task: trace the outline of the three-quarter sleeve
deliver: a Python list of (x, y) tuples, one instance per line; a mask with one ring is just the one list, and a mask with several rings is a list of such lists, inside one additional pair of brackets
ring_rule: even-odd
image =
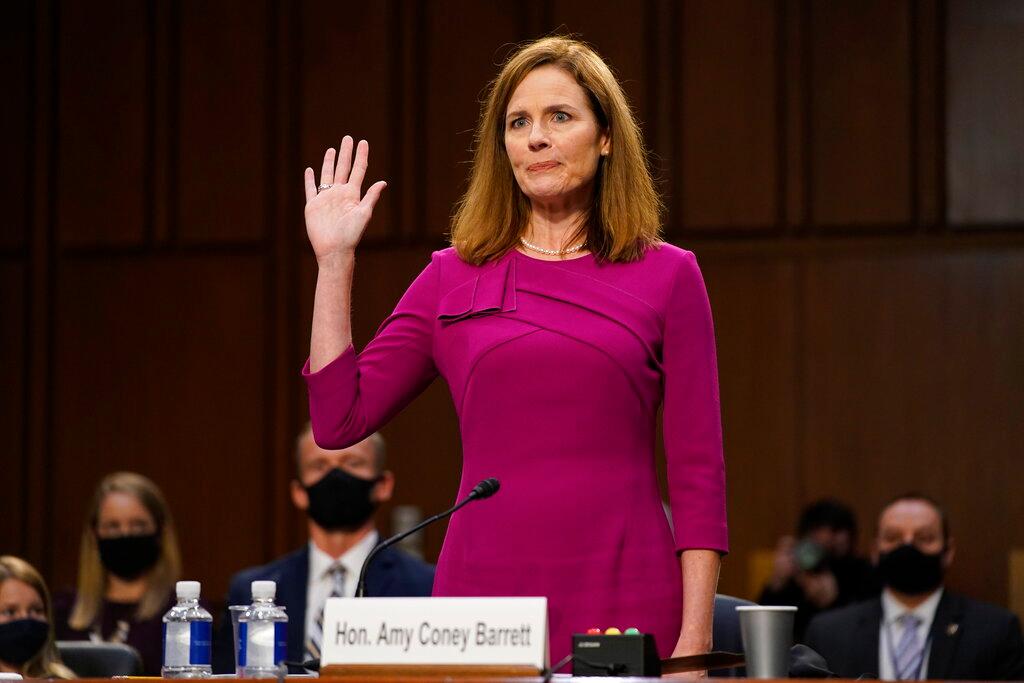
[(664, 393), (663, 419), (669, 493), (677, 550), (696, 549), (712, 549), (723, 553), (728, 551), (724, 463), (715, 341), (711, 311), (703, 279), (693, 253), (686, 252), (678, 270), (666, 309), (663, 349)]
[(315, 442), (323, 448), (336, 449), (347, 447), (363, 439), (386, 423), (429, 385), (437, 374), (433, 356), (433, 329), (436, 316), (439, 268), (435, 258), (411, 284), (390, 316), (384, 321), (371, 341), (357, 354), (352, 346), (317, 372), (311, 372), (308, 358), (302, 372), (308, 388), (311, 424)]

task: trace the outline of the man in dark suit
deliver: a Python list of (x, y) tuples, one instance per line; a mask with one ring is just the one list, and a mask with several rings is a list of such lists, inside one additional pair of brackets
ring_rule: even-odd
[[(308, 515), (309, 544), (264, 566), (245, 569), (231, 578), (227, 605), (249, 604), (251, 600), (251, 581), (272, 580), (277, 583), (276, 604), (285, 606), (288, 616), (288, 660), (295, 663), (318, 658), (323, 636), (322, 617), (324, 603), (328, 597), (350, 597), (354, 595), (361, 565), (379, 539), (373, 519), (376, 507), (392, 497), (395, 476), (384, 468), (385, 447), (382, 436), (375, 433), (365, 440), (346, 449), (331, 451), (316, 446), (309, 425), (296, 441), (297, 479), (292, 481), (290, 491), (293, 504)], [(431, 595), (434, 567), (396, 548), (389, 548), (378, 554), (367, 570), (366, 584), (368, 596), (427, 596)], [(214, 649), (214, 668), (217, 673), (233, 672), (232, 628), (229, 615), (225, 612), (219, 628)]]
[(804, 642), (825, 657), (830, 670), (845, 678), (868, 677), (886, 680), (965, 679), (999, 680), (1024, 679), (1024, 643), (1018, 618), (1010, 611), (945, 591), (942, 580), (954, 557), (954, 545), (944, 509), (934, 500), (922, 494), (904, 494), (887, 505), (880, 515), (874, 555), (884, 590), (880, 598), (819, 615), (811, 622)]

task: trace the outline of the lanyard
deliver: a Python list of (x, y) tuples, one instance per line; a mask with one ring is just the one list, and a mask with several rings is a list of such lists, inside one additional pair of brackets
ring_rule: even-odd
[(925, 655), (930, 649), (931, 635), (926, 638), (925, 642), (918, 655), (918, 661), (913, 676), (906, 679), (900, 679), (901, 672), (897, 663), (893, 641), (890, 629), (890, 623), (886, 622), (884, 630), (886, 638), (886, 643), (891, 665), (892, 665), (894, 677), (898, 680), (920, 680), (920, 678), (924, 663)]

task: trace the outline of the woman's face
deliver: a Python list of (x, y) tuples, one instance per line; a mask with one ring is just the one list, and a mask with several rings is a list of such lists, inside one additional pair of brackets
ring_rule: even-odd
[(9, 578), (0, 583), (0, 624), (22, 619), (33, 619), (47, 623), (47, 616), (42, 598), (38, 592), (30, 585), (18, 579)]
[(610, 152), (610, 140), (591, 109), (586, 92), (567, 71), (553, 65), (545, 65), (532, 70), (513, 92), (506, 111), (504, 140), (506, 151), (519, 187), (532, 202), (589, 205), (601, 154)]
[(96, 528), (97, 536), (102, 539), (129, 536), (148, 535), (156, 533), (157, 527), (155, 520), (138, 498), (131, 494), (123, 492), (111, 492), (105, 496), (100, 506)]

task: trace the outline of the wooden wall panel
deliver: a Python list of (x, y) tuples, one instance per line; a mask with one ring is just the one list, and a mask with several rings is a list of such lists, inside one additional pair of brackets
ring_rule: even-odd
[(1024, 14), (1018, 0), (991, 0), (981, 3), (964, 0), (951, 0), (948, 5), (948, 64), (946, 128), (948, 196), (948, 221), (959, 224), (1019, 223), (1024, 220), (1024, 145), (1024, 35)]
[(731, 552), (723, 567), (720, 590), (728, 594), (745, 595), (747, 588), (747, 561), (749, 551), (774, 544), (775, 537), (791, 532), (799, 507), (799, 464), (796, 447), (799, 390), (798, 360), (801, 341), (797, 333), (797, 270), (793, 258), (782, 255), (770, 259), (758, 254), (734, 255), (704, 253), (697, 249), (715, 319), (727, 478)]
[[(176, 199), (180, 204), (179, 236), (184, 243), (257, 240), (265, 234), (269, 170), (267, 166), (268, 120), (267, 92), (269, 23), (268, 4), (234, 1), (211, 3), (194, 0), (180, 4), (180, 90), (177, 96), (180, 108), (180, 133), (172, 145), (179, 155)], [(301, 192), (301, 171), (297, 175), (296, 186)], [(272, 169), (274, 175), (285, 169)]]
[(1024, 252), (979, 250), (947, 253), (848, 254), (808, 262), (803, 287), (806, 304), (806, 326), (800, 333), (809, 340), (803, 359), (806, 378), (803, 475), (808, 496), (836, 495), (855, 504), (870, 536), (876, 512), (888, 498), (908, 490), (925, 490), (947, 503), (960, 553), (953, 584), (970, 594), (1000, 603), (1006, 599), (1006, 559), (1010, 540), (1006, 534), (977, 534), (968, 530), (988, 528), (994, 520), (1007, 520), (1012, 492), (1005, 484), (1018, 463), (1024, 428), (1019, 418), (1024, 399), (1024, 363), (1020, 351), (1024, 336), (1019, 283), (1024, 272)]
[(18, 456), (26, 449), (25, 419), (26, 409), (25, 333), (26, 270), (21, 264), (0, 260), (0, 319), (3, 323), (0, 327), (0, 383), (4, 396), (0, 417), (0, 470), (5, 486), (4, 494), (0, 496), (0, 554), (22, 547), (27, 490), (24, 479), (28, 471), (24, 459)]
[(675, 186), (681, 188), (681, 218), (685, 230), (717, 229), (772, 230), (778, 218), (778, 158), (777, 73), (778, 67), (777, 14), (772, 4), (757, 0), (725, 3), (701, 0), (683, 3), (680, 15), (678, 56), (682, 98), (677, 149), (681, 156)]
[(0, 248), (18, 247), (24, 244), (29, 222), (30, 172), (31, 107), (32, 101), (30, 95), (31, 77), (31, 30), (32, 8), (30, 2), (23, 1), (7, 3), (0, 12), (0, 82), (4, 83), (8, 99), (4, 107), (0, 108), (0, 130), (5, 131), (5, 161), (0, 168), (0, 205), (5, 206), (5, 215), (0, 221)]
[(82, 516), (93, 486), (108, 472), (124, 469), (142, 472), (159, 484), (169, 499), (178, 525), (187, 574), (204, 580), (206, 596), (224, 595), (229, 575), (241, 567), (270, 559), (264, 542), (268, 534), (270, 506), (262, 501), (285, 483), (268, 482), (263, 419), (266, 396), (264, 368), (264, 298), (259, 257), (194, 256), (127, 259), (92, 258), (68, 262), (61, 268), (57, 289), (54, 372), (58, 379), (54, 401), (54, 469), (52, 473), (53, 539), (56, 561), (53, 579), (58, 585), (73, 582)]
[[(364, 188), (380, 179), (388, 180), (389, 186), (375, 210), (374, 219), (364, 237), (367, 241), (379, 240), (399, 230), (401, 192), (406, 179), (400, 170), (406, 143), (398, 126), (404, 107), (414, 106), (399, 99), (402, 84), (396, 81), (403, 50), (402, 40), (397, 30), (399, 4), (389, 0), (370, 3), (345, 3), (342, 9), (337, 2), (304, 2), (299, 5), (300, 40), (295, 67), (296, 89), (301, 95), (298, 117), (302, 168), (291, 169), (297, 191), (301, 191), (303, 167), (311, 166), (319, 179), (325, 149), (332, 147), (337, 149), (344, 135), (351, 134), (357, 141), (363, 137), (370, 142), (370, 164)], [(423, 178), (414, 178), (411, 182), (422, 183)]]
[(625, 90), (635, 114), (645, 132), (652, 113), (649, 81), (651, 77), (650, 68), (655, 56), (652, 7), (651, 3), (634, 3), (627, 12), (616, 2), (591, 2), (587, 0), (554, 0), (547, 9), (550, 17), (547, 30), (575, 34), (592, 45), (611, 67)]
[[(415, 139), (410, 141), (413, 148), (421, 150), (416, 156), (417, 180), (422, 186), (422, 213), (418, 215), (422, 235), (441, 237), (448, 232), (453, 206), (466, 188), (474, 134), (486, 86), (497, 74), (510, 46), (524, 37), (524, 18), (521, 6), (498, 3), (479, 3), (472, 0), (456, 0), (444, 3), (424, 3), (422, 58), (417, 61), (416, 79), (422, 80), (423, 94), (421, 124)], [(470, 15), (475, 18), (476, 29), (459, 33), (459, 40), (450, 39), (451, 31)]]
[(812, 220), (819, 225), (836, 225), (856, 230), (882, 224), (903, 224), (910, 220), (911, 194), (911, 134), (909, 106), (912, 85), (910, 79), (909, 0), (837, 0), (833, 2), (809, 2), (810, 60), (810, 167), (806, 170), (811, 188)]
[(57, 194), (56, 216), (59, 242), (64, 245), (139, 244), (144, 240), (152, 173), (151, 146), (148, 136), (149, 88), (153, 85), (150, 55), (151, 33), (146, 4), (128, 1), (105, 3), (60, 3), (58, 53), (58, 119), (56, 187), (50, 189)]

